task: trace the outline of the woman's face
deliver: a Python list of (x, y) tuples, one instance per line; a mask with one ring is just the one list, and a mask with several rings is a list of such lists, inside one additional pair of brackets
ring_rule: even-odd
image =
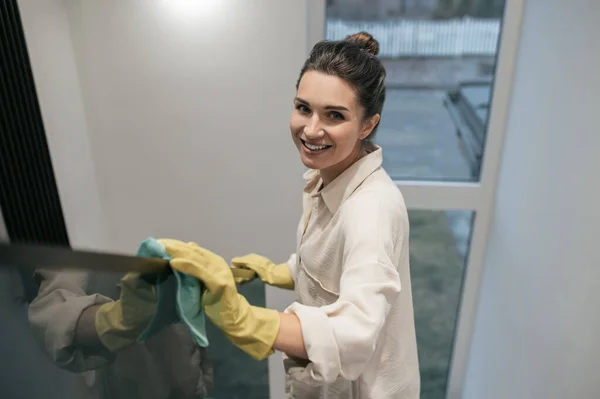
[(324, 181), (328, 178), (332, 180), (361, 156), (361, 141), (369, 135), (379, 119), (379, 114), (365, 121), (363, 107), (359, 104), (354, 88), (341, 78), (314, 71), (308, 71), (301, 78), (294, 103), (294, 109), (290, 121), (290, 128), (293, 139), (300, 153), (301, 159), (306, 167), (320, 170)]

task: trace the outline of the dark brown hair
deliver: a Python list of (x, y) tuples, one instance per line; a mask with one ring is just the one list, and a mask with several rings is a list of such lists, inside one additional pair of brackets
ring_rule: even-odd
[[(385, 86), (386, 71), (382, 63), (377, 57), (379, 50), (379, 44), (370, 33), (362, 31), (349, 36), (343, 40), (335, 41), (324, 40), (316, 44), (302, 67), (296, 86), (296, 90), (304, 74), (308, 71), (315, 71), (339, 77), (347, 82), (355, 89), (359, 103), (364, 109), (364, 118), (366, 119), (377, 114), (381, 115), (386, 93)], [(365, 141), (373, 141), (379, 122)]]

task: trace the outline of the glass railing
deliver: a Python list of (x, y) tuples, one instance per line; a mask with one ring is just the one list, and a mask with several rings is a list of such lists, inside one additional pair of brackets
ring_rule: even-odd
[[(2, 267), (0, 271), (0, 319), (2, 323), (2, 338), (0, 342), (0, 397), (8, 399), (53, 399), (108, 398), (113, 399), (158, 398), (165, 399), (192, 398), (263, 399), (269, 397), (268, 362), (255, 360), (231, 344), (224, 335), (207, 320), (208, 348), (203, 348), (198, 345), (185, 325), (179, 323), (168, 326), (146, 341), (134, 344), (118, 352), (114, 355), (80, 346), (74, 336), (77, 323), (84, 307), (101, 298), (118, 298), (120, 274), (111, 272), (53, 271), (31, 281), (42, 284), (42, 291), (30, 306), (26, 299), (23, 283), (28, 275), (15, 268)], [(265, 306), (264, 286), (259, 280), (240, 287), (240, 291), (252, 304)]]

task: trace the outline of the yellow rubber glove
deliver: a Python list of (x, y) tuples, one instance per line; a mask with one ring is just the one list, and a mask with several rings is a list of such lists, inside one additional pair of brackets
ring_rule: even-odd
[[(232, 260), (232, 270), (245, 270), (249, 269), (253, 270), (264, 283), (281, 288), (292, 290), (294, 289), (294, 282), (291, 275), (289, 267), (286, 263), (276, 265), (269, 259), (257, 254), (251, 254), (241, 257), (237, 257)], [(241, 284), (242, 280), (236, 279), (236, 283)]]
[(279, 331), (280, 319), (278, 311), (250, 305), (244, 297), (238, 293), (232, 271), (223, 258), (193, 243), (185, 243), (180, 241), (168, 239), (158, 240), (165, 246), (166, 250), (172, 257), (170, 263), (172, 268), (200, 279), (206, 287), (201, 303), (207, 317), (224, 332), (231, 342), (257, 360), (261, 360), (274, 353), (273, 345)]
[(237, 268), (231, 267), (232, 275), (233, 273), (235, 283), (238, 285), (244, 284), (253, 280), (259, 277), (255, 271), (248, 268)]
[(121, 281), (121, 288), (120, 299), (100, 306), (95, 315), (95, 327), (101, 341), (106, 348), (113, 352), (120, 350), (134, 343), (151, 321), (157, 307), (156, 286), (145, 281), (141, 278), (139, 273), (128, 273)]

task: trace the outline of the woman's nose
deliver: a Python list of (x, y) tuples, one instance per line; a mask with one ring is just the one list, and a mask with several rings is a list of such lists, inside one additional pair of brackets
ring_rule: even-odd
[(310, 119), (309, 123), (305, 126), (304, 131), (305, 136), (310, 139), (322, 137), (324, 134), (319, 118), (315, 115)]

